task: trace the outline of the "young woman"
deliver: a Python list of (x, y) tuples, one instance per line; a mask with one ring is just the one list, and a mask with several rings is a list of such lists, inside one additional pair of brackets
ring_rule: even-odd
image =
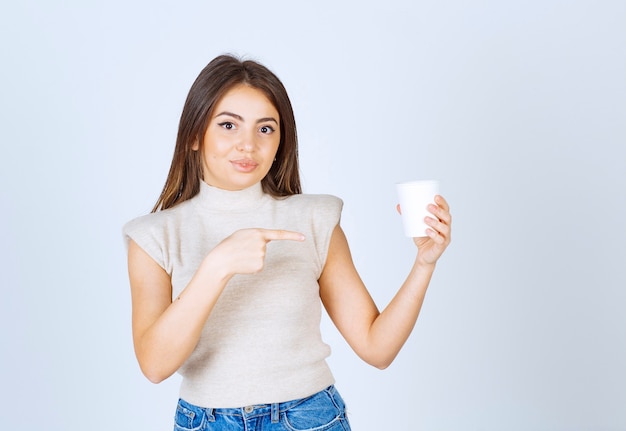
[(340, 223), (342, 201), (334, 196), (302, 194), (299, 177), (296, 126), (289, 98), (280, 80), (264, 66), (252, 61), (242, 61), (230, 56), (219, 56), (208, 64), (192, 85), (182, 112), (174, 156), (163, 191), (151, 213), (131, 221), (123, 228), (128, 247), (128, 263), (132, 298), (134, 347), (141, 369), (150, 381), (158, 383), (178, 371), (183, 376), (174, 430), (350, 430), (343, 403), (326, 362), (330, 349), (322, 340), (320, 331), (321, 303), (356, 354), (371, 365), (383, 369), (391, 363), (412, 331), (437, 261), (450, 242), (451, 218), (447, 202), (439, 195), (430, 207), (428, 236), (413, 239), (418, 247), (414, 266), (388, 306), (380, 313), (355, 269)]

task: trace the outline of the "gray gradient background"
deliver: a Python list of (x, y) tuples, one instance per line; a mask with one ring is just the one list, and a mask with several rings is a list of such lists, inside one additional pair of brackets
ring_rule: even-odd
[(330, 362), (349, 409), (354, 430), (626, 430), (626, 251), (626, 195), (626, 4), (622, 1), (489, 1), (281, 2), (119, 1), (24, 1), (0, 5), (0, 140), (2, 147), (0, 182), (1, 341), (0, 420), (2, 429), (49, 430), (171, 430), (179, 378), (154, 386), (141, 375), (131, 347), (129, 291), (120, 229), (124, 221), (149, 211), (163, 184), (172, 153), (178, 119), (187, 91), (202, 67), (217, 54), (231, 52), (261, 60), (280, 76), (291, 95), (299, 127), (304, 191), (336, 194), (346, 201), (342, 220), (361, 274), (380, 307), (386, 304), (410, 267), (414, 252), (395, 211), (395, 182), (408, 179), (439, 178), (455, 218), (453, 244), (440, 262), (415, 332), (391, 368), (381, 372), (362, 363), (325, 320), (323, 334), (334, 350)]

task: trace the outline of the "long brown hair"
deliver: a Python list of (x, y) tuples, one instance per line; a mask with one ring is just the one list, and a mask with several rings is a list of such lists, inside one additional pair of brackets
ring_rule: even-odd
[[(182, 111), (172, 163), (163, 189), (152, 211), (164, 210), (195, 196), (200, 191), (200, 182), (203, 178), (202, 163), (202, 152), (204, 137), (209, 120), (217, 103), (233, 87), (240, 84), (248, 85), (263, 92), (278, 111), (280, 119), (280, 141), (275, 161), (261, 182), (264, 192), (276, 197), (282, 197), (301, 193), (299, 170), (296, 126), (292, 106), (285, 88), (277, 76), (266, 67), (252, 60), (242, 61), (231, 55), (220, 55), (211, 61), (200, 73), (191, 87)], [(193, 149), (195, 143), (199, 143), (199, 150)]]

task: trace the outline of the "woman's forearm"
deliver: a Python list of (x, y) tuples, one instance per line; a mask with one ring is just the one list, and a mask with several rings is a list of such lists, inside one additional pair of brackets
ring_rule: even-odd
[(435, 264), (425, 265), (416, 261), (405, 281), (391, 301), (372, 323), (368, 334), (367, 347), (367, 353), (363, 353), (362, 357), (369, 363), (378, 368), (383, 369), (390, 365), (401, 349), (412, 332), (418, 317), (433, 273), (435, 268)]
[(157, 383), (171, 376), (184, 362), (192, 353), (199, 339), (204, 325), (227, 282), (229, 277), (221, 276), (211, 264), (210, 259), (205, 260), (192, 279), (182, 292), (144, 332), (135, 336), (135, 351), (142, 371), (150, 381)]

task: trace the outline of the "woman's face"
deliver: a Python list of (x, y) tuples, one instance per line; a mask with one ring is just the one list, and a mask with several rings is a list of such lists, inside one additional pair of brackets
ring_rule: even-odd
[[(205, 132), (202, 158), (204, 181), (212, 186), (227, 190), (241, 190), (260, 182), (267, 174), (274, 160), (280, 141), (280, 118), (277, 110), (264, 93), (257, 89), (244, 85), (238, 85), (228, 91), (216, 105)], [(193, 150), (199, 150), (197, 142)]]

